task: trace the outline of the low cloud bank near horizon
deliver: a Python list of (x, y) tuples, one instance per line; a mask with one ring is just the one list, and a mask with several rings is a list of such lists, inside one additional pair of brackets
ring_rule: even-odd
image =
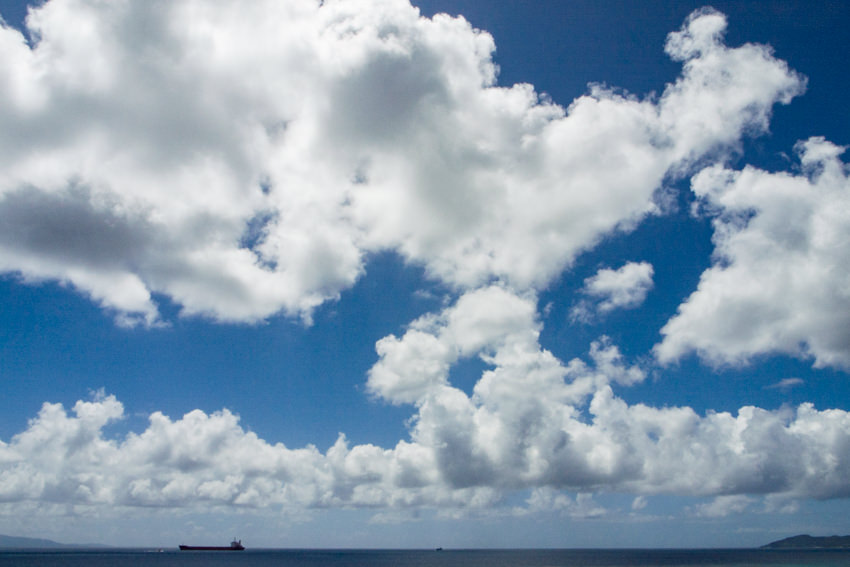
[[(368, 444), (351, 445), (343, 435), (325, 452), (312, 445), (296, 449), (262, 439), (239, 424), (239, 417), (227, 409), (209, 414), (196, 409), (177, 419), (153, 412), (146, 430), (109, 438), (104, 428), (125, 417), (122, 402), (100, 391), (89, 401), (77, 401), (70, 414), (61, 404), (46, 404), (25, 430), (0, 446), (0, 501), (9, 509), (18, 504), (88, 506), (191, 509), (260, 509), (303, 510), (332, 508), (393, 509), (436, 508), (461, 512), (495, 510), (520, 515), (548, 509), (586, 518), (606, 513), (590, 496), (596, 493), (717, 497), (717, 501), (698, 510), (699, 515), (713, 516), (744, 509), (762, 497), (765, 506), (792, 507), (795, 500), (844, 498), (850, 495), (850, 411), (817, 409), (810, 404), (770, 411), (747, 405), (736, 412), (697, 413), (687, 406), (655, 408), (641, 403), (630, 404), (615, 393), (646, 380), (645, 370), (629, 364), (606, 336), (593, 343), (587, 356), (563, 363), (538, 344), (540, 324), (534, 297), (519, 296), (498, 285), (468, 294), (438, 315), (421, 316), (401, 337), (387, 337), (377, 344), (379, 359), (368, 374), (367, 388), (379, 399), (412, 407), (408, 439), (386, 448)], [(449, 370), (458, 360), (477, 356), (488, 366), (469, 395), (451, 384)], [(531, 494), (525, 506), (508, 505), (511, 494), (526, 491)]]
[[(343, 435), (324, 453), (314, 446), (294, 448), (264, 440), (240, 425), (238, 417), (226, 409), (209, 415), (197, 409), (175, 420), (158, 412), (150, 414), (147, 429), (117, 438), (105, 436), (104, 428), (124, 416), (122, 403), (110, 395), (76, 403), (70, 413), (59, 404), (46, 404), (25, 430), (0, 446), (0, 506), (10, 511), (25, 505), (31, 515), (52, 514), (57, 505), (66, 509), (165, 508), (200, 511), (269, 509), (287, 511), (334, 508), (391, 509), (438, 508), (446, 513), (496, 510), (517, 515), (555, 509), (582, 518), (606, 513), (592, 501), (591, 494), (624, 493), (644, 497), (667, 494), (717, 498), (701, 514), (712, 516), (734, 513), (762, 499), (764, 507), (792, 507), (799, 499), (847, 498), (850, 469), (850, 413), (842, 410), (817, 410), (810, 404), (773, 411), (747, 406), (733, 414), (718, 411), (701, 416), (688, 407), (653, 408), (642, 404), (629, 405), (613, 392), (608, 371), (622, 377), (624, 369), (614, 347), (596, 344), (590, 365), (578, 359), (559, 367), (542, 352), (522, 365), (535, 364), (538, 386), (547, 388), (546, 396), (530, 393), (527, 384), (513, 376), (516, 362), (500, 365), (472, 397), (446, 385), (420, 403), (409, 440), (387, 449), (372, 445), (350, 445)], [(531, 490), (525, 506), (508, 505), (510, 495)], [(560, 381), (565, 377), (582, 387)]]

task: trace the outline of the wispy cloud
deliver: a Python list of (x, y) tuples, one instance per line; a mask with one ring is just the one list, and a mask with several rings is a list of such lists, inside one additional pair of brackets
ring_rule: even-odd
[(770, 389), (775, 389), (788, 390), (795, 387), (805, 384), (805, 381), (800, 378), (791, 377), (793, 378), (786, 378), (766, 387)]
[(751, 497), (740, 495), (726, 495), (716, 497), (709, 503), (699, 505), (696, 509), (696, 514), (700, 516), (709, 517), (723, 517), (735, 513), (740, 513), (750, 507), (755, 500)]

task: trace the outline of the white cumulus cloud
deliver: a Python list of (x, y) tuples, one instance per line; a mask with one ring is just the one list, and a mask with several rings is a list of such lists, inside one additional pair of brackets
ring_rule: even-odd
[(715, 264), (702, 274), (697, 290), (680, 306), (677, 314), (662, 328), (663, 340), (655, 349), (661, 362), (674, 361), (692, 350), (713, 363), (745, 363), (758, 354), (783, 353), (812, 359), (815, 367), (850, 368), (850, 328), (847, 316), (850, 311), (850, 245), (850, 205), (850, 185), (845, 164), (838, 158), (843, 149), (818, 137), (797, 145), (803, 170), (800, 174), (783, 172), (771, 173), (749, 166), (738, 172), (717, 165), (703, 170), (693, 180), (692, 187), (707, 214), (713, 215)]
[(642, 304), (653, 285), (652, 279), (654, 271), (652, 265), (646, 262), (630, 262), (615, 270), (608, 268), (601, 269), (592, 277), (585, 279), (582, 293), (596, 300), (596, 304), (591, 300), (581, 300), (571, 311), (571, 318), (578, 320), (589, 320), (595, 312), (602, 314), (619, 308), (628, 309), (634, 308)]
[(667, 175), (677, 175), (701, 159), (734, 149), (743, 135), (765, 130), (772, 106), (802, 92), (804, 81), (762, 46), (727, 47), (721, 42), (726, 17), (712, 11), (697, 12), (668, 41), (667, 52), (684, 66), (681, 74), (655, 101), (596, 87), (564, 108), (540, 98), (531, 85), (499, 86), (493, 58), (494, 40), (462, 19), (440, 15), (426, 19), (405, 0), (307, 0), (209, 3), (198, 0), (106, 3), (89, 0), (52, 0), (30, 10), (27, 22), (31, 45), (17, 29), (0, 28), (0, 125), (0, 271), (19, 274), (24, 281), (47, 279), (68, 283), (111, 311), (123, 325), (160, 323), (156, 294), (166, 296), (186, 313), (227, 321), (258, 321), (280, 312), (308, 319), (314, 307), (336, 297), (363, 274), (368, 253), (391, 249), (453, 287), (469, 290), (497, 280), (521, 289), (540, 289), (609, 231), (629, 229), (644, 216), (660, 211), (653, 197)]
[[(390, 448), (351, 444), (342, 436), (324, 452), (315, 447), (293, 448), (264, 440), (240, 425), (239, 418), (227, 410), (208, 414), (196, 409), (176, 420), (157, 412), (150, 415), (146, 429), (118, 437), (105, 435), (105, 427), (124, 416), (123, 405), (112, 395), (76, 403), (70, 413), (59, 404), (46, 404), (23, 432), (0, 444), (0, 508), (10, 514), (24, 504), (34, 514), (49, 514), (55, 506), (170, 508), (201, 511), (222, 508), (298, 510), (333, 507), (377, 509), (439, 508), (449, 514), (502, 506), (513, 491), (531, 490), (525, 511), (505, 508), (506, 514), (559, 510), (572, 516), (591, 517), (607, 513), (591, 499), (595, 492), (624, 492), (638, 495), (667, 494), (722, 497), (697, 511), (703, 515), (718, 515), (745, 509), (752, 498), (768, 497), (764, 505), (802, 498), (840, 498), (850, 496), (850, 413), (840, 410), (817, 410), (810, 404), (775, 411), (743, 406), (737, 413), (711, 412), (701, 416), (688, 407), (657, 407), (627, 403), (614, 392), (642, 378), (643, 372), (627, 364), (614, 346), (603, 340), (594, 345), (587, 360), (575, 359), (564, 365), (536, 344), (534, 316), (526, 327), (511, 323), (466, 354), (485, 357), (491, 368), (483, 373), (470, 395), (450, 385), (450, 377), (426, 387), (372, 386), (394, 400), (416, 398), (409, 438)], [(502, 292), (501, 300), (507, 307), (499, 318), (451, 306), (426, 333), (454, 349), (465, 340), (452, 334), (460, 316), (466, 324), (517, 320), (517, 305), (527, 300)], [(426, 358), (435, 354), (424, 349), (415, 355)], [(400, 364), (382, 357), (380, 364)], [(424, 361), (410, 360), (411, 369)]]

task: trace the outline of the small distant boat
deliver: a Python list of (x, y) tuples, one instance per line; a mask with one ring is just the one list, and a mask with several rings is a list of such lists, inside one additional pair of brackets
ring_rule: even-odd
[(241, 540), (236, 540), (234, 539), (229, 546), (199, 546), (179, 545), (179, 549), (183, 551), (241, 551), (246, 548), (241, 544)]

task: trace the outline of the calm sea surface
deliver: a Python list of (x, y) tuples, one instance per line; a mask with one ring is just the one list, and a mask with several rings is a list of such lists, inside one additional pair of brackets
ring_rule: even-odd
[(448, 550), (444, 551), (340, 550), (249, 550), (241, 552), (182, 552), (175, 550), (130, 550), (16, 551), (0, 550), (0, 566), (65, 567), (89, 566), (94, 567), (124, 566), (133, 567), (233, 566), (254, 567), (277, 566), (302, 567), (557, 567), (693, 566), (850, 566), (850, 551), (685, 550)]

